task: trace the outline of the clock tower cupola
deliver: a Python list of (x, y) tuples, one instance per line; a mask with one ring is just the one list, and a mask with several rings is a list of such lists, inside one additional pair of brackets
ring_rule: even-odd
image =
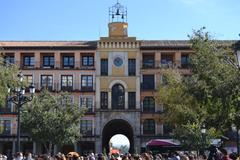
[(127, 8), (126, 8), (118, 2), (115, 5), (109, 8), (109, 25), (108, 23), (109, 31), (109, 37), (127, 37), (128, 35), (128, 30), (127, 32), (128, 27), (127, 18)]

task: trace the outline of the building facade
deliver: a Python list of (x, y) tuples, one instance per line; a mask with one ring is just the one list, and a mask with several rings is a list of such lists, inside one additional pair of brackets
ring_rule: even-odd
[[(104, 149), (109, 150), (109, 140), (116, 134), (122, 134), (129, 138), (130, 144), (130, 152), (143, 150), (147, 141), (156, 138), (169, 138), (169, 127), (163, 124), (162, 118), (163, 106), (156, 103), (155, 97), (157, 92), (158, 84), (165, 83), (163, 74), (166, 68), (177, 68), (185, 75), (190, 75), (189, 65), (188, 67), (189, 57), (193, 52), (188, 41), (178, 41), (174, 40), (170, 41), (161, 40), (157, 41), (151, 41), (137, 40), (136, 37), (129, 37), (127, 32), (128, 26), (125, 10), (117, 10), (123, 8), (118, 2), (110, 12), (109, 33), (108, 37), (102, 37), (97, 41), (9, 41), (11, 42), (4, 41), (0, 42), (4, 55), (5, 61), (16, 64), (24, 75), (27, 83), (34, 83), (37, 91), (47, 87), (52, 92), (66, 91), (70, 92), (74, 102), (79, 104), (79, 107), (87, 107), (88, 109), (80, 124), (80, 130), (83, 135), (77, 143), (72, 145), (58, 146), (54, 147), (55, 152), (59, 151), (66, 152), (74, 150), (81, 153), (88, 152), (92, 152), (101, 153)], [(15, 106), (9, 102), (7, 105), (0, 108), (0, 122), (4, 129), (3, 133), (0, 136), (0, 153), (8, 154), (15, 152), (17, 127), (16, 115), (17, 115)], [(35, 153), (45, 152), (43, 146), (32, 141), (30, 137), (21, 135), (21, 145), (22, 151), (29, 151)]]

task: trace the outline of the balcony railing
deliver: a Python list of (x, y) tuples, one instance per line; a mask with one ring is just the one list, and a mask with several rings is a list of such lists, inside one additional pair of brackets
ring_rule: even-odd
[(42, 86), (41, 83), (34, 83), (36, 90), (37, 91), (43, 90), (45, 88), (49, 90), (50, 91), (57, 92), (61, 91), (74, 92), (95, 92), (94, 85), (95, 87), (95, 83), (94, 82), (92, 87), (83, 87), (82, 88), (81, 83), (73, 83), (72, 86), (64, 86), (60, 83), (53, 83), (52, 85), (48, 85), (46, 88), (46, 86)]
[[(15, 61), (15, 64), (21, 68), (22, 69), (47, 69), (45, 70), (50, 69), (71, 69), (88, 70), (95, 70), (95, 65), (91, 66), (93, 65), (86, 66), (88, 65), (81, 65), (83, 64), (79, 61), (74, 61), (76, 62), (72, 65), (70, 65), (64, 66), (62, 62), (63, 61), (55, 61), (55, 64), (53, 65), (45, 65), (41, 62), (40, 61), (36, 61), (35, 60), (34, 65), (24, 65), (22, 61)], [(94, 64), (96, 64), (95, 62)]]
[(141, 83), (141, 90), (155, 90), (155, 86), (154, 82), (153, 82), (149, 84), (147, 83)]
[(0, 106), (0, 114), (7, 114), (16, 113), (17, 111), (16, 105), (12, 103), (8, 102), (5, 102), (7, 103), (3, 106)]
[(6, 135), (11, 135), (11, 130), (9, 129), (5, 130), (5, 128), (0, 134), (1, 135), (5, 136)]
[(0, 107), (0, 114), (9, 114), (16, 113), (16, 107), (14, 105), (10, 108), (11, 107)]
[(181, 64), (181, 61), (170, 61), (166, 62), (160, 61), (153, 61), (151, 62), (141, 61), (141, 68), (144, 69), (159, 69), (174, 68), (181, 68), (186, 69), (184, 68), (189, 68), (189, 64)]
[(93, 131), (91, 130), (85, 130), (81, 129), (80, 132), (83, 136), (92, 136), (93, 135)]

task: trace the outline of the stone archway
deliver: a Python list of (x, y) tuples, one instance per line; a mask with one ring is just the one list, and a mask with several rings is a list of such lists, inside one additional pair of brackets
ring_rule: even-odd
[(106, 149), (107, 153), (109, 150), (109, 142), (112, 137), (113, 136), (117, 134), (122, 134), (126, 136), (129, 139), (130, 143), (130, 147), (129, 151), (130, 153), (134, 153), (134, 139), (133, 135), (134, 135), (132, 127), (127, 121), (120, 119), (116, 119), (109, 121), (104, 127), (102, 133), (102, 149)]

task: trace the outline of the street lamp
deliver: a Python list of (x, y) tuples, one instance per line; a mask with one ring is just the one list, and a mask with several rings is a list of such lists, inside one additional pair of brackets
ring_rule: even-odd
[(25, 96), (25, 89), (22, 84), (23, 84), (23, 74), (20, 72), (17, 76), (20, 83), (20, 85), (14, 88), (8, 88), (8, 93), (9, 95), (8, 100), (9, 102), (13, 102), (17, 107), (17, 152), (20, 152), (20, 112), (22, 105), (28, 102), (32, 101), (34, 93), (35, 93), (35, 88), (32, 82), (28, 88), (31, 95), (32, 96)]
[(205, 123), (203, 123), (201, 128), (202, 140), (203, 140), (202, 145), (202, 154), (201, 152), (202, 156), (204, 154), (205, 146), (205, 138), (206, 130)]

